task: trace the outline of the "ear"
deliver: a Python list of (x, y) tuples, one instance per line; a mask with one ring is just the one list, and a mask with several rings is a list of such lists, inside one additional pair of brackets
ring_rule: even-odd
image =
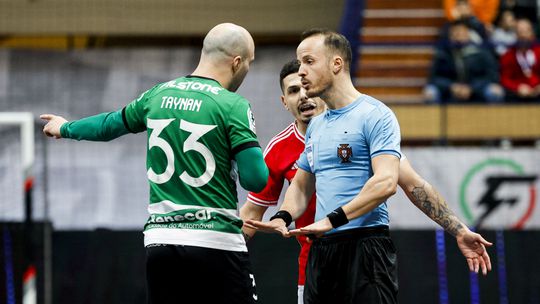
[(344, 70), (344, 63), (343, 58), (342, 58), (339, 56), (334, 56), (333, 60), (332, 61), (332, 71), (334, 74), (338, 74), (343, 68)]
[(286, 104), (284, 95), (281, 95), (281, 98), (280, 96), (282, 104), (285, 108), (288, 112), (289, 110), (287, 103)]
[(234, 56), (232, 62), (232, 70), (234, 74), (235, 72), (239, 70), (242, 60), (241, 56)]

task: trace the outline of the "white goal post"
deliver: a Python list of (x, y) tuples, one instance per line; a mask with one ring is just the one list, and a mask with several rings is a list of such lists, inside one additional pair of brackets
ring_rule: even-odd
[(21, 130), (21, 157), (25, 183), (34, 176), (32, 171), (35, 158), (34, 135), (34, 118), (32, 113), (28, 112), (0, 112), (0, 125), (18, 125)]
[[(14, 125), (19, 126), (20, 130), (21, 150), (21, 158), (23, 171), (24, 185), (25, 220), (28, 224), (33, 221), (31, 212), (32, 204), (33, 176), (33, 169), (35, 157), (34, 130), (34, 118), (32, 113), (28, 112), (0, 112), (0, 125)], [(34, 261), (27, 261), (26, 269), (23, 278), (23, 293), (22, 298), (23, 304), (37, 304), (37, 299), (36, 280), (37, 276)]]

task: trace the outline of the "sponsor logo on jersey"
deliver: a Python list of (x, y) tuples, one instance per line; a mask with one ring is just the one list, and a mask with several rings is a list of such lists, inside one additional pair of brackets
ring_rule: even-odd
[(353, 155), (353, 152), (351, 146), (350, 148), (349, 144), (340, 144), (339, 148), (338, 146), (337, 149), (337, 154), (340, 159), (341, 159), (341, 163), (349, 163), (350, 161), (350, 157), (354, 156)]
[(145, 230), (150, 229), (156, 228), (177, 229), (214, 229), (214, 222), (205, 222), (212, 219), (213, 219), (212, 214), (210, 210), (199, 210), (195, 212), (188, 212), (183, 214), (165, 215), (155, 214), (151, 214), (150, 217), (145, 226)]
[(160, 88), (162, 89), (167, 88), (176, 88), (176, 89), (188, 91), (189, 90), (202, 91), (211, 93), (215, 95), (218, 95), (221, 90), (223, 90), (223, 88), (195, 81), (183, 81), (177, 82), (176, 80), (172, 80), (163, 84)]
[(147, 224), (158, 223), (180, 222), (185, 221), (201, 221), (208, 220), (212, 219), (212, 211), (202, 209), (195, 212), (189, 212), (182, 214), (171, 215), (167, 215), (151, 214)]

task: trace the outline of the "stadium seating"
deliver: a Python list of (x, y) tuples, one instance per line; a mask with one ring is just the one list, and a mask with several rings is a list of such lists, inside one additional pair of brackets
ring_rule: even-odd
[(367, 0), (364, 14), (363, 23), (360, 33), (361, 47), (355, 83), (359, 90), (389, 103), (423, 103), (422, 90), (427, 78), (433, 52), (433, 45), (437, 37), (439, 29), (445, 21), (441, 1), (436, 0), (403, 1), (381, 0)]

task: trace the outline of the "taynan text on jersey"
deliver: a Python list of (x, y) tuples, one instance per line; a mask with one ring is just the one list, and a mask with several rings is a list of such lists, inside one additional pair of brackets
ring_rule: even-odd
[(202, 100), (195, 99), (191, 98), (186, 98), (167, 96), (162, 96), (161, 109), (172, 109), (177, 110), (192, 111), (199, 112), (200, 108), (202, 104)]

